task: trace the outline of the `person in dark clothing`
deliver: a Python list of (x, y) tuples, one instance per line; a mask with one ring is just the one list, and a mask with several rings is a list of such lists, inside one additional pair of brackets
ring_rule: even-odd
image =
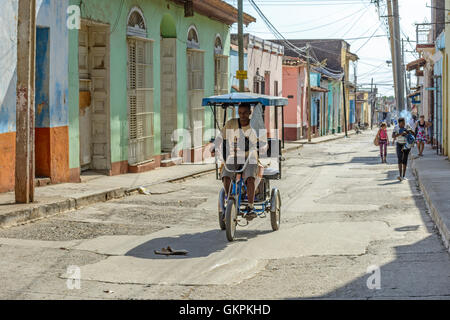
[(400, 118), (398, 121), (398, 126), (394, 129), (392, 137), (397, 140), (396, 147), (398, 160), (399, 172), (400, 173), (397, 179), (400, 181), (406, 180), (406, 171), (408, 162), (408, 158), (411, 150), (408, 146), (407, 136), (412, 133), (414, 134), (410, 127), (406, 127), (406, 122), (404, 118)]

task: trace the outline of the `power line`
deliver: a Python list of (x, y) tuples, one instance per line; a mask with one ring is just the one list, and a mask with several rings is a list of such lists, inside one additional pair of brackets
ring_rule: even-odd
[(374, 32), (366, 42), (357, 50), (354, 52), (356, 53), (360, 51), (373, 37), (378, 31), (378, 30), (381, 26), (381, 22), (380, 24), (376, 29)]

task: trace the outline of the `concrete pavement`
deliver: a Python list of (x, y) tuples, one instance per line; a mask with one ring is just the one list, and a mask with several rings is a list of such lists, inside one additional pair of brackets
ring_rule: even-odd
[[(428, 205), (430, 209), (431, 216), (436, 224), (442, 237), (443, 242), (450, 253), (450, 162), (447, 157), (437, 155), (436, 151), (427, 145), (424, 153), (424, 157), (415, 158), (412, 163), (412, 167), (420, 187), (423, 192)], [(415, 149), (413, 154), (417, 155), (417, 149)]]

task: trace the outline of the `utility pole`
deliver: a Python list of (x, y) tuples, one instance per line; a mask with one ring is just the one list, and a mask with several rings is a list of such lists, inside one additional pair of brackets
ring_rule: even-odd
[(404, 80), (406, 96), (407, 101), (406, 99), (407, 109), (409, 106), (409, 110), (411, 110), (411, 106), (409, 98), (407, 96), (409, 95), (410, 91), (410, 86), (408, 86), (407, 74), (406, 72), (405, 53), (405, 49), (404, 40), (402, 37), (402, 71), (404, 76)]
[(373, 77), (371, 80), (371, 94), (370, 98), (371, 106), (371, 130), (373, 129), (374, 115), (375, 112), (374, 107), (374, 100), (373, 81)]
[(16, 203), (30, 203), (34, 201), (34, 187), (35, 169), (34, 165), (35, 161), (34, 156), (35, 122), (34, 118), (35, 102), (35, 61), (36, 23), (35, 19), (36, 5), (36, 0), (19, 0), (18, 9), (17, 50), (17, 67), (16, 134), (15, 187), (15, 197)]
[(308, 134), (307, 132), (308, 138), (308, 142), (312, 141), (312, 132), (311, 124), (312, 126), (312, 121), (311, 116), (312, 118), (311, 97), (311, 86), (310, 75), (311, 77), (310, 70), (310, 45), (308, 42), (306, 46), (307, 54), (307, 86), (308, 84), (307, 93), (307, 106), (308, 126)]
[(344, 75), (342, 80), (343, 88), (343, 93), (344, 111), (344, 123), (345, 137), (347, 137), (348, 139), (347, 122), (347, 114), (346, 97), (345, 80), (345, 75)]
[(405, 102), (403, 69), (402, 64), (400, 33), (399, 12), (399, 7), (398, 0), (392, 0), (393, 7), (394, 29), (394, 48), (396, 59), (396, 67), (395, 65), (396, 70), (397, 84), (396, 89), (397, 97), (397, 103), (400, 111), (401, 110), (406, 108)]
[[(355, 113), (356, 113), (357, 107), (357, 72), (356, 63), (353, 63), (354, 71), (354, 89)], [(359, 122), (354, 124), (356, 125), (354, 126), (358, 125), (359, 127), (359, 123), (361, 119), (362, 118), (356, 119), (356, 114), (355, 115), (355, 122), (356, 122), (357, 119), (358, 121)], [(360, 108), (360, 112), (359, 117), (361, 117), (362, 110)]]
[(394, 22), (392, 4), (392, 0), (387, 0), (388, 18), (389, 28), (390, 40), (391, 54), (392, 66), (394, 83), (394, 87), (397, 88), (398, 87), (396, 66), (397, 64), (395, 52), (394, 33)]
[[(240, 71), (244, 71), (244, 49), (243, 28), (243, 0), (238, 0), (238, 45), (239, 65), (239, 69)], [(244, 93), (245, 89), (245, 81), (242, 77), (240, 80), (239, 78), (239, 91)]]

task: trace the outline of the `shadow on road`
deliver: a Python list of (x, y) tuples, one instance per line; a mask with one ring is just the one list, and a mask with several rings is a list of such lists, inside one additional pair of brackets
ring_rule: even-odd
[[(126, 253), (126, 256), (148, 259), (182, 259), (206, 257), (214, 253), (219, 252), (226, 248), (230, 244), (226, 238), (225, 231), (221, 231), (217, 229), (193, 234), (185, 234), (174, 237), (164, 237), (151, 240), (133, 249)], [(234, 241), (239, 242), (247, 241), (258, 236), (271, 232), (271, 230), (246, 230), (238, 229), (236, 232), (237, 239)], [(169, 246), (174, 250), (187, 250), (188, 254), (185, 256), (179, 256), (175, 255), (171, 256), (158, 255), (154, 253), (154, 250), (160, 250), (163, 248), (167, 248)]]

